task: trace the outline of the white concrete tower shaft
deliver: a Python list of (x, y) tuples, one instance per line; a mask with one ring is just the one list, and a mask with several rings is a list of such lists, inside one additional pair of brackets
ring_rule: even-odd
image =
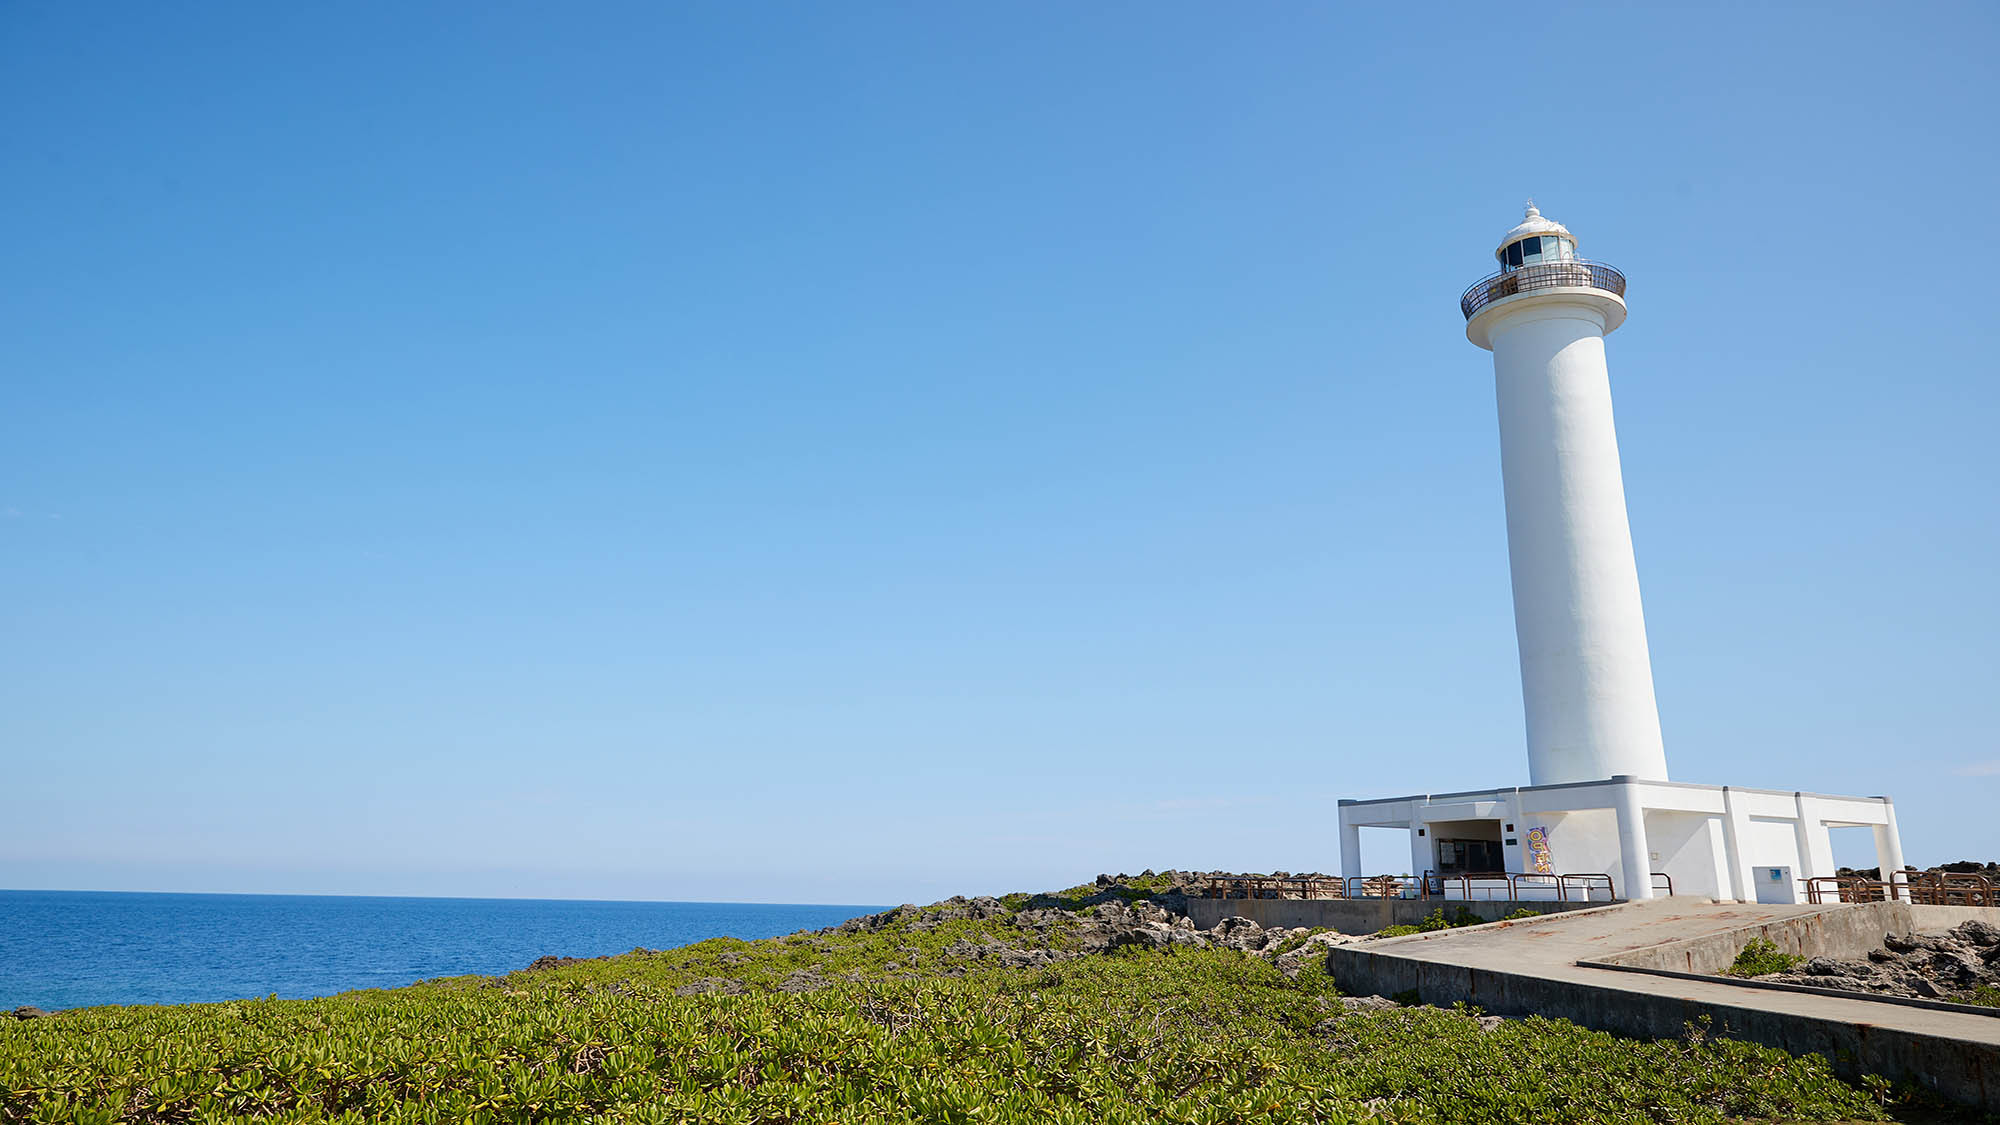
[(1526, 217), (1500, 244), (1501, 271), (1468, 289), (1462, 301), (1470, 341), (1493, 352), (1514, 604), (1522, 679), (1531, 785), (1594, 781), (1621, 775), (1662, 781), (1668, 779), (1614, 424), (1603, 338), (1625, 320), (1624, 279), (1615, 269), (1576, 257), (1574, 236), (1529, 205)]

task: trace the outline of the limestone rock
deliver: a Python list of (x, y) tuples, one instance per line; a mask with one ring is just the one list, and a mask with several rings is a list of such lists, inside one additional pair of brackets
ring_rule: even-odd
[(1372, 995), (1361, 997), (1340, 997), (1339, 1002), (1343, 1008), (1349, 1011), (1371, 1011), (1391, 1009), (1401, 1007), (1394, 1000), (1378, 995)]
[(786, 976), (775, 986), (778, 991), (790, 993), (808, 992), (832, 986), (833, 982), (824, 977), (815, 966), (796, 970)]
[(2000, 928), (1975, 919), (1940, 934), (1885, 935), (1883, 947), (1870, 951), (1862, 961), (1815, 957), (1796, 969), (1757, 978), (1761, 980), (1859, 992), (1964, 1002), (1981, 987), (2000, 987)]
[(1974, 920), (1960, 925), (1954, 932), (1969, 944), (1981, 947), (2000, 947), (2000, 927), (1984, 921)]

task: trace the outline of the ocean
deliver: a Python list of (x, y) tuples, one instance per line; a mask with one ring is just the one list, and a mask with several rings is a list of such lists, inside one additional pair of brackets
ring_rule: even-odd
[(506, 973), (548, 954), (583, 957), (677, 946), (720, 936), (754, 939), (827, 926), (883, 908), (870, 906), (39, 891), (0, 891), (0, 1012), (25, 1004), (51, 1010), (94, 1005), (204, 1002), (263, 996), (310, 997), (363, 988), (391, 988), (438, 976)]

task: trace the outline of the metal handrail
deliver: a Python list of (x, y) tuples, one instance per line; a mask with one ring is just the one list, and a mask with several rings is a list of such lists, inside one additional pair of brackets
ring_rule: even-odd
[(1525, 292), (1557, 288), (1591, 288), (1607, 291), (1622, 298), (1626, 291), (1626, 279), (1620, 271), (1606, 264), (1583, 259), (1569, 259), (1527, 265), (1493, 274), (1474, 283), (1465, 290), (1461, 298), (1461, 309), (1468, 322), (1484, 308), (1498, 300)]
[(1481, 900), (1493, 901), (1494, 897), (1495, 883), (1504, 888), (1505, 901), (1517, 901), (1515, 875), (1504, 872), (1476, 872), (1460, 875), (1463, 897), (1468, 901), (1474, 901), (1474, 889), (1482, 891)]
[(1538, 889), (1552, 894), (1554, 901), (1564, 901), (1565, 885), (1562, 877), (1553, 873), (1526, 872), (1509, 875), (1509, 888), (1510, 898), (1515, 901), (1530, 901), (1522, 897), (1522, 887), (1528, 887)]
[(1803, 879), (1808, 904), (1819, 904), (1828, 902), (1857, 903), (1883, 901), (1897, 897), (1898, 888), (1892, 872), (1892, 879), (1886, 882), (1859, 876), (1820, 876)]
[(1666, 896), (1673, 897), (1673, 885), (1671, 876), (1663, 872), (1652, 872), (1651, 877), (1654, 884), (1654, 889), (1658, 889), (1658, 883), (1664, 880)]
[(1592, 891), (1601, 885), (1605, 892), (1605, 901), (1616, 901), (1614, 883), (1608, 875), (1596, 873), (1577, 873), (1558, 875), (1559, 898), (1566, 902), (1572, 886), (1582, 893), (1579, 901), (1593, 901)]
[(1991, 906), (2000, 905), (2000, 887), (1984, 876), (1966, 873), (1917, 873), (1891, 872), (1892, 879), (1899, 874), (1904, 875), (1913, 900), (1938, 905)]
[(1425, 877), (1402, 875), (1377, 875), (1373, 876), (1353, 876), (1345, 880), (1346, 898), (1428, 898), (1424, 893)]
[(1274, 877), (1270, 876), (1205, 876), (1196, 884), (1193, 893), (1194, 897), (1215, 898), (1339, 899), (1347, 897), (1344, 880), (1325, 876)]
[[(1460, 901), (1494, 901), (1502, 893), (1507, 901), (1615, 901), (1615, 885), (1609, 876), (1598, 873), (1545, 874), (1541, 873), (1467, 872), (1444, 874), (1427, 870), (1420, 875), (1322, 876), (1204, 876), (1189, 889), (1190, 897), (1225, 899), (1402, 899)], [(1668, 895), (1672, 895), (1672, 880), (1663, 873), (1653, 873), (1655, 882), (1665, 881)], [(1973, 890), (1970, 896), (1961, 893), (1961, 897), (1980, 897), (1980, 890)], [(1523, 895), (1539, 891), (1532, 899)]]
[(1862, 876), (1818, 876), (1801, 880), (1809, 904), (1832, 902), (1850, 903), (1898, 900), (1929, 905), (2000, 906), (2000, 886), (1980, 875), (1892, 871), (1886, 881)]

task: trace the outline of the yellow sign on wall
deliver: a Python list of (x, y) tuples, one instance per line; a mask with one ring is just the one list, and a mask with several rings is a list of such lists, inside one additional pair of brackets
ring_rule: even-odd
[(1536, 826), (1528, 829), (1526, 835), (1528, 856), (1527, 869), (1530, 873), (1543, 874), (1554, 874), (1555, 870), (1546, 827)]

